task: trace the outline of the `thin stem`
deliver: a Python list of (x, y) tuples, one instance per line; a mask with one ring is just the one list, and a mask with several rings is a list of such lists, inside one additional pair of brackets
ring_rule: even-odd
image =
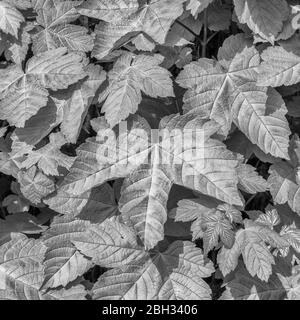
[(208, 30), (207, 26), (208, 22), (207, 9), (205, 9), (204, 12), (204, 27), (203, 25), (204, 30), (202, 44), (202, 57), (206, 57), (206, 49), (208, 41), (207, 40), (207, 34)]
[(182, 26), (184, 28), (192, 34), (197, 38), (199, 38), (199, 36), (192, 30), (180, 21), (179, 20), (175, 20), (175, 22)]
[(207, 43), (209, 43), (218, 33), (219, 32), (215, 32), (207, 39)]
[(244, 207), (246, 210), (247, 205), (255, 198), (256, 194), (252, 195), (246, 202)]

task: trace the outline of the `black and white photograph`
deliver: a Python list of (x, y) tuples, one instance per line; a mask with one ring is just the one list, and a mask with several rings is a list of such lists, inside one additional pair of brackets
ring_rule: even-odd
[[(93, 303), (97, 319), (129, 319), (137, 317), (178, 316), (200, 317), (203, 300), (210, 300), (217, 305), (226, 300), (300, 300), (300, 0), (0, 0), (0, 300), (52, 300), (76, 300), (75, 307), (82, 310), (86, 304)], [(48, 301), (43, 314), (56, 311)]]

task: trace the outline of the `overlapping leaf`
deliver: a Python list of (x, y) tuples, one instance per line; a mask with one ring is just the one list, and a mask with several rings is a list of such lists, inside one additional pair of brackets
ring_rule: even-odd
[[(95, 44), (92, 54), (100, 60), (110, 53), (118, 44), (118, 42), (122, 42), (122, 38), (127, 40), (138, 33), (143, 32), (150, 36), (156, 42), (160, 44), (164, 43), (168, 30), (175, 19), (183, 13), (183, 3), (186, 0), (166, 0), (138, 1), (134, 0), (122, 1), (108, 1), (103, 0), (99, 1), (88, 1), (82, 5), (82, 9), (78, 11), (86, 15), (103, 20), (96, 26), (95, 31), (96, 35)], [(168, 10), (171, 4), (173, 10)]]
[(63, 1), (49, 0), (51, 1), (46, 1), (38, 7), (36, 9), (38, 15), (37, 17), (37, 21), (41, 28), (38, 28), (36, 33), (33, 38), (33, 52), (36, 54), (61, 47), (66, 47), (71, 51), (82, 51), (84, 52), (91, 51), (93, 47), (93, 40), (92, 36), (88, 34), (88, 30), (84, 26), (74, 25), (69, 23), (76, 20), (80, 16), (76, 9), (76, 7), (82, 3), (82, 1)]
[(259, 87), (256, 85), (257, 77), (257, 69), (260, 63), (260, 59), (258, 51), (254, 47), (246, 48), (245, 47), (240, 54), (238, 52), (229, 64), (225, 61), (216, 62), (205, 58), (201, 59), (186, 66), (177, 78), (177, 82), (183, 87), (188, 89), (184, 97), (184, 111), (189, 114), (199, 115), (203, 118), (207, 118), (214, 119), (222, 126), (221, 131), (224, 135), (227, 135), (232, 122), (249, 138), (251, 142), (258, 145), (265, 153), (269, 153), (274, 156), (288, 159), (288, 136), (290, 132), (285, 115), (287, 112), (284, 102), (279, 94), (273, 90), (269, 90), (265, 87)]
[(289, 8), (287, 2), (284, 0), (234, 0), (235, 11), (239, 20), (242, 24), (247, 24), (252, 31), (256, 34), (260, 35), (263, 39), (267, 40), (273, 44), (276, 37), (282, 30), (284, 21), (288, 19), (289, 15)]
[(10, 1), (0, 1), (0, 29), (4, 32), (12, 35), (16, 37), (17, 39), (18, 35), (18, 30), (20, 26), (21, 23), (25, 20), (23, 16), (13, 5)]
[(276, 268), (274, 273), (270, 277), (267, 283), (262, 281), (255, 277), (251, 277), (247, 271), (244, 267), (240, 265), (237, 272), (234, 274), (234, 278), (229, 280), (226, 284), (226, 291), (221, 295), (221, 300), (276, 300), (293, 299), (297, 300), (298, 294), (296, 293), (299, 287), (297, 283), (297, 279), (299, 278), (299, 275), (291, 276), (286, 275), (282, 275), (282, 271), (280, 268)]
[(34, 115), (43, 107), (47, 104), (48, 98), (48, 89), (54, 90), (63, 89), (83, 78), (85, 74), (83, 70), (82, 60), (82, 56), (72, 53), (66, 54), (67, 48), (60, 48), (53, 50), (34, 56), (28, 61), (24, 72), (19, 65), (13, 65), (1, 70), (0, 93), (1, 102), (0, 103), (0, 118), (8, 120), (10, 124), (19, 127), (24, 127), (26, 121)]
[(87, 221), (84, 221), (64, 216), (55, 218), (51, 225), (51, 227), (43, 236), (43, 242), (47, 248), (44, 261), (45, 267), (45, 279), (43, 285), (46, 288), (53, 288), (66, 285), (80, 276), (89, 269), (90, 265), (89, 261), (74, 247), (71, 241), (82, 236), (89, 224)]
[[(117, 144), (110, 139), (104, 141), (100, 139), (90, 139), (78, 149), (78, 156), (68, 175), (61, 186), (61, 190), (76, 194), (81, 193), (108, 180), (120, 177), (127, 177), (123, 185), (121, 198), (119, 206), (125, 220), (134, 226), (145, 243), (146, 247), (152, 248), (157, 242), (163, 238), (163, 225), (166, 220), (166, 201), (172, 184), (174, 183), (188, 187), (231, 203), (242, 204), (236, 188), (237, 178), (235, 168), (237, 164), (236, 157), (225, 149), (223, 144), (216, 140), (208, 138), (210, 134), (216, 130), (214, 123), (206, 122), (185, 116), (174, 115), (164, 119), (161, 124), (161, 129), (165, 145), (151, 142), (148, 125), (142, 118), (136, 117), (131, 118), (130, 131), (122, 134), (118, 138)], [(190, 153), (192, 141), (182, 144), (182, 150), (178, 144), (172, 145), (170, 143), (183, 128), (190, 129), (203, 129), (203, 125), (205, 129), (203, 144), (198, 148), (197, 160), (190, 156), (183, 156)], [(111, 158), (101, 157), (105, 154), (104, 150), (110, 151)], [(111, 139), (115, 139), (111, 131), (106, 131)], [(151, 153), (151, 163), (144, 162)], [(125, 143), (128, 145), (125, 154), (122, 148)], [(119, 156), (114, 158), (113, 153), (117, 151)], [(141, 129), (142, 135), (136, 129)], [(172, 147), (168, 150), (168, 144)], [(222, 171), (222, 179), (219, 178)], [(162, 128), (167, 129), (166, 133)], [(192, 139), (191, 135), (188, 139)]]
[(278, 87), (282, 85), (288, 86), (295, 84), (299, 82), (300, 66), (300, 56), (279, 46), (270, 47), (263, 51), (261, 55), (263, 61), (259, 68), (259, 73), (258, 84), (262, 86), (266, 86)]
[(130, 113), (135, 113), (142, 99), (141, 91), (152, 97), (161, 97), (174, 96), (172, 84), (170, 77), (170, 73), (165, 69), (159, 66), (163, 60), (163, 57), (159, 55), (150, 56), (142, 55), (135, 56), (131, 54), (123, 54), (116, 62), (113, 69), (108, 73), (109, 85), (107, 92), (107, 97), (101, 111), (105, 112), (105, 117), (107, 121), (112, 127), (117, 124), (122, 120), (126, 119)]
[(139, 299), (152, 300), (168, 300), (172, 299), (181, 300), (189, 299), (204, 300), (211, 300), (211, 291), (209, 287), (202, 278), (209, 277), (214, 270), (211, 262), (205, 262), (201, 249), (196, 248), (191, 242), (185, 242), (177, 241), (172, 244), (163, 252), (154, 251), (151, 257), (147, 253), (136, 263), (132, 263), (120, 268), (116, 268), (103, 274), (96, 283), (92, 290), (93, 294), (93, 299), (116, 300), (135, 300)]
[(25, 236), (15, 236), (11, 241), (6, 243), (1, 246), (0, 251), (0, 299), (23, 300), (38, 300), (42, 297), (39, 289), (43, 281), (43, 261), (46, 248), (40, 240), (27, 239)]
[(290, 156), (291, 160), (287, 162), (285, 161), (279, 161), (272, 165), (269, 170), (270, 175), (268, 179), (270, 186), (270, 191), (272, 195), (273, 199), (275, 203), (282, 204), (287, 202), (294, 212), (300, 213), (300, 188), (299, 181), (297, 181), (297, 172), (300, 164), (299, 160), (299, 156), (300, 144), (298, 136), (294, 136), (291, 142), (290, 149)]
[(263, 281), (267, 281), (272, 273), (272, 266), (275, 262), (274, 258), (265, 243), (267, 243), (277, 248), (283, 248), (289, 246), (288, 242), (278, 234), (267, 227), (250, 221), (245, 221), (245, 229), (240, 229), (236, 234), (236, 239), (233, 245), (230, 249), (223, 247), (218, 256), (218, 261), (220, 269), (224, 276), (228, 274), (237, 267), (239, 257), (242, 253), (244, 263), (248, 271), (252, 277), (256, 276)]

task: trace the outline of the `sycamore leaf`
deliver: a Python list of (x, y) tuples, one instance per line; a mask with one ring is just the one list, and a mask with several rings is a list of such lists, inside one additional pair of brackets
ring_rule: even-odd
[(288, 202), (289, 206), (291, 207), (294, 212), (300, 213), (300, 188), (299, 184), (295, 181), (295, 170), (289, 163), (280, 162), (271, 166), (269, 170), (270, 175), (268, 179), (270, 186), (270, 191), (275, 202), (275, 203), (282, 204)]
[(24, 22), (24, 18), (22, 14), (12, 5), (8, 2), (4, 1), (0, 1), (0, 28), (3, 32), (8, 33), (16, 37), (17, 39), (18, 35), (18, 30), (20, 26), (21, 23)]
[[(156, 42), (160, 44), (164, 43), (167, 34), (174, 20), (183, 13), (183, 3), (186, 0), (150, 0), (152, 1), (120, 1), (115, 1), (111, 2), (101, 1), (97, 5), (99, 10), (84, 10), (80, 13), (95, 17), (104, 20), (97, 25), (95, 29), (96, 36), (94, 49), (91, 54), (98, 59), (101, 59), (108, 55), (122, 38), (129, 40), (134, 35), (138, 33), (143, 32), (149, 36)], [(91, 1), (91, 9), (94, 5), (94, 1)], [(171, 4), (173, 10), (168, 10)], [(138, 8), (136, 6), (138, 2)]]
[[(109, 180), (122, 177), (127, 177), (122, 188), (122, 194), (119, 205), (121, 213), (126, 221), (134, 226), (148, 248), (154, 247), (158, 241), (163, 239), (163, 225), (167, 219), (166, 204), (168, 194), (173, 183), (184, 186), (233, 204), (242, 205), (241, 200), (236, 188), (237, 178), (235, 169), (237, 164), (236, 158), (232, 153), (228, 152), (222, 143), (208, 137), (216, 128), (214, 122), (206, 122), (199, 119), (192, 119), (188, 116), (172, 115), (163, 119), (161, 124), (162, 143), (149, 140), (150, 129), (146, 121), (139, 117), (132, 117), (129, 131), (122, 134), (118, 137), (117, 144), (111, 140), (114, 135), (104, 141), (100, 137), (96, 139), (90, 139), (78, 149), (78, 156), (73, 166), (59, 189), (74, 194), (79, 194)], [(199, 146), (197, 160), (190, 153), (190, 146), (193, 140), (192, 135), (188, 138), (191, 143), (186, 143), (180, 147), (181, 142), (172, 146), (169, 141), (180, 138), (176, 129), (182, 128), (203, 130), (205, 136), (203, 145)], [(118, 151), (118, 159), (111, 152), (112, 158), (103, 157), (106, 150), (112, 152)], [(124, 143), (128, 144), (126, 154), (122, 149)], [(146, 164), (145, 161), (151, 153), (151, 162)], [(108, 130), (104, 130), (103, 134), (107, 137)], [(222, 181), (218, 178), (222, 173)], [(163, 162), (159, 161), (162, 156)]]
[(86, 272), (90, 266), (89, 262), (73, 245), (71, 241), (82, 236), (89, 225), (88, 221), (84, 221), (64, 216), (62, 217), (55, 217), (50, 227), (44, 235), (42, 239), (47, 248), (45, 255), (45, 273), (44, 288), (53, 288), (61, 286), (65, 286), (70, 282), (74, 280), (79, 276)]
[(46, 136), (47, 136), (58, 123), (58, 118), (59, 120), (58, 114), (59, 112), (57, 107), (52, 98), (51, 97), (48, 101), (47, 105), (39, 110), (38, 113), (25, 122), (25, 128), (16, 128), (12, 136), (12, 140), (17, 140), (25, 143), (32, 146), (38, 143)]
[(68, 90), (61, 91), (59, 96), (65, 99), (63, 107), (63, 118), (61, 124), (61, 131), (64, 135), (67, 141), (71, 143), (76, 143), (78, 137), (84, 120), (89, 108), (92, 103), (97, 91), (106, 78), (106, 72), (99, 66), (91, 64), (85, 69), (88, 77), (70, 87)]
[(235, 269), (237, 267), (239, 256), (242, 254), (245, 265), (248, 271), (254, 278), (256, 274), (258, 278), (267, 282), (272, 272), (272, 264), (276, 264), (274, 258), (265, 243), (268, 243), (274, 247), (283, 248), (289, 245), (286, 240), (274, 231), (262, 225), (246, 220), (245, 223), (245, 229), (241, 229), (237, 231), (235, 241), (233, 245), (230, 249), (223, 247), (222, 248), (218, 255), (218, 261), (220, 269), (225, 276)]
[(132, 38), (132, 42), (135, 46), (137, 50), (144, 51), (153, 51), (155, 47), (155, 43), (151, 40), (146, 37), (143, 33), (139, 33), (133, 40)]
[(43, 202), (49, 205), (50, 208), (62, 214), (66, 214), (70, 216), (77, 217), (83, 220), (88, 220), (94, 223), (100, 223), (109, 217), (116, 215), (118, 212), (118, 208), (115, 200), (113, 191), (109, 184), (106, 183), (96, 188), (94, 188), (82, 194), (78, 195), (73, 195), (69, 193), (61, 191), (54, 195), (49, 198), (45, 199)]
[(72, 241), (77, 249), (86, 256), (91, 257), (94, 263), (107, 268), (111, 268), (120, 267), (125, 264), (129, 264), (137, 260), (143, 256), (143, 249), (138, 245), (136, 235), (134, 230), (119, 222), (119, 218), (113, 217), (106, 220), (100, 224), (92, 225), (88, 228), (84, 234), (80, 235), (80, 238)]
[(295, 84), (299, 82), (300, 66), (300, 57), (292, 52), (285, 50), (283, 47), (277, 46), (273, 47), (270, 47), (263, 51), (261, 55), (263, 61), (258, 69), (259, 73), (258, 81), (258, 85), (265, 86), (279, 87), (283, 85), (287, 86)]
[(82, 2), (78, 1), (53, 1), (53, 5), (49, 5), (49, 1), (46, 1), (43, 5), (37, 9), (38, 16), (37, 17), (37, 22), (43, 27), (33, 36), (33, 51), (35, 54), (62, 47), (66, 47), (71, 51), (82, 51), (84, 52), (91, 51), (93, 47), (93, 39), (91, 35), (88, 35), (88, 30), (82, 26), (68, 24), (79, 17), (76, 7)]
[(218, 205), (217, 209), (222, 212), (223, 212), (226, 218), (232, 223), (242, 224), (243, 220), (242, 217), (242, 213), (237, 209), (233, 206), (230, 205), (226, 203)]
[(244, 24), (246, 23), (251, 30), (256, 34), (260, 35), (264, 39), (272, 43), (273, 44), (277, 36), (282, 30), (283, 26), (283, 22), (288, 19), (289, 15), (289, 8), (287, 2), (284, 0), (234, 0), (235, 11), (240, 23)]
[(251, 47), (252, 45), (252, 41), (243, 33), (239, 33), (235, 35), (231, 35), (230, 37), (226, 38), (222, 45), (223, 46), (219, 48), (218, 53), (218, 59), (219, 61), (224, 60), (228, 61), (230, 63), (234, 58), (237, 53), (241, 53), (246, 47)]
[(300, 229), (297, 228), (294, 222), (293, 224), (292, 224), (288, 226), (283, 226), (280, 232), (280, 234), (283, 238), (287, 240), (289, 244), (293, 247), (296, 252), (300, 253)]
[(297, 154), (299, 147), (299, 137), (295, 135), (291, 140), (290, 149), (290, 156), (291, 160), (289, 162), (283, 161), (279, 161), (272, 165), (269, 170), (270, 175), (268, 179), (271, 194), (275, 203), (282, 204), (287, 202), (293, 211), (300, 213), (300, 186), (296, 176), (300, 162), (299, 154)]
[(158, 65), (164, 60), (161, 55), (148, 56), (144, 55), (135, 56), (129, 53), (121, 56), (116, 62), (112, 70), (108, 73), (109, 85), (107, 98), (101, 110), (105, 113), (105, 118), (112, 128), (122, 120), (126, 119), (130, 113), (135, 113), (142, 99), (141, 92), (142, 91), (147, 95), (155, 98), (159, 96), (161, 97), (174, 96), (170, 74), (167, 70)]
[(215, 247), (218, 243), (220, 238), (225, 247), (230, 248), (232, 247), (234, 242), (235, 236), (234, 232), (233, 232), (231, 223), (226, 219), (220, 211), (216, 210), (215, 212), (208, 213), (204, 218), (202, 225), (203, 231), (204, 229), (203, 237), (204, 253), (206, 254)]
[(186, 241), (185, 242), (177, 241), (170, 245), (168, 249), (163, 252), (154, 251), (151, 256), (144, 252), (144, 257), (135, 263), (108, 271), (101, 276), (92, 289), (93, 299), (98, 300), (104, 299), (107, 300), (134, 300), (138, 299), (153, 300), (159, 299), (160, 300), (186, 300), (190, 299), (205, 300), (210, 300), (211, 291), (208, 285), (203, 281), (202, 277), (209, 277), (214, 270), (211, 262), (205, 263), (201, 249), (195, 247), (193, 243)]
[(238, 223), (242, 223), (242, 219), (241, 212), (230, 205), (226, 203), (222, 204), (214, 199), (202, 196), (200, 199), (185, 199), (178, 202), (178, 207), (170, 212), (170, 216), (174, 217), (175, 221), (183, 221), (181, 222), (193, 221), (191, 225), (191, 229), (193, 236), (193, 241), (199, 238), (203, 238), (204, 246), (204, 250), (205, 254), (219, 244), (219, 237), (224, 244), (228, 248), (232, 247), (234, 240), (234, 234), (231, 223), (233, 222)]
[(283, 300), (287, 296), (287, 292), (292, 291), (293, 285), (288, 283), (288, 277), (282, 276), (278, 273), (273, 273), (270, 277), (267, 283), (255, 277), (250, 276), (246, 269), (240, 264), (238, 268), (234, 275), (235, 276), (226, 283), (226, 290), (222, 295), (220, 299), (223, 300)]
[(0, 76), (5, 78), (0, 80), (0, 118), (9, 120), (10, 124), (19, 127), (24, 127), (25, 121), (37, 113), (39, 109), (46, 105), (48, 98), (48, 92), (45, 88), (53, 90), (63, 89), (83, 78), (85, 75), (81, 62), (83, 57), (74, 53), (66, 54), (67, 48), (60, 48), (55, 50), (50, 51), (34, 56), (28, 61), (24, 72), (17, 64), (1, 70)]
[(255, 169), (255, 168), (250, 165), (246, 164), (240, 164), (237, 170), (238, 174), (239, 184), (239, 188), (244, 191), (251, 194), (255, 194), (257, 192), (264, 192), (269, 189), (268, 188), (268, 183), (263, 177), (259, 175)]
[(184, 96), (184, 112), (215, 120), (222, 126), (221, 133), (227, 135), (233, 121), (251, 142), (258, 145), (265, 153), (269, 153), (277, 157), (289, 159), (287, 150), (289, 142), (288, 137), (290, 133), (289, 127), (285, 115), (287, 112), (284, 102), (280, 95), (272, 89), (269, 90), (265, 87), (259, 87), (256, 85), (257, 75), (257, 68), (260, 62), (259, 52), (253, 47), (249, 48), (246, 47), (241, 53), (237, 53), (231, 62), (224, 61), (216, 62), (213, 60), (202, 58), (185, 66), (184, 70), (178, 76), (177, 81), (181, 86), (188, 89)]
[(276, 209), (274, 208), (270, 209), (266, 209), (266, 212), (264, 213), (258, 211), (258, 216), (252, 217), (251, 216), (252, 211), (246, 213), (249, 215), (250, 215), (251, 219), (260, 224), (266, 225), (268, 227), (272, 229), (277, 225), (280, 223), (280, 218)]
[(28, 51), (29, 45), (31, 42), (31, 37), (28, 31), (30, 31), (32, 27), (32, 25), (28, 24), (24, 26), (21, 26), (20, 32), (19, 39), (9, 36), (7, 38), (8, 43), (9, 43), (8, 47), (5, 52), (5, 56), (7, 60), (10, 60), (16, 64), (17, 64), (21, 65), (22, 63), (25, 59)]
[(46, 249), (40, 240), (27, 239), (25, 236), (14, 237), (10, 242), (3, 244), (0, 248), (0, 299), (25, 300), (40, 300), (40, 294), (39, 289), (42, 283), (44, 275), (43, 274), (43, 265), (42, 263)]
[(50, 134), (49, 138), (50, 142), (38, 150), (34, 150), (28, 153), (26, 160), (22, 162), (21, 167), (28, 169), (35, 165), (46, 175), (50, 175), (59, 176), (58, 167), (63, 167), (69, 170), (75, 159), (74, 157), (70, 157), (64, 154), (60, 150), (61, 146), (65, 144), (66, 142), (61, 132), (57, 132), (59, 133), (54, 133)]
[(20, 171), (18, 174), (18, 180), (20, 184), (22, 194), (33, 203), (36, 204), (40, 203), (42, 199), (51, 193), (55, 191), (54, 181), (45, 175), (34, 166), (26, 171)]
[(216, 199), (204, 196), (200, 199), (197, 198), (193, 199), (184, 199), (179, 201), (177, 205), (178, 205), (178, 207), (172, 210), (169, 215), (177, 221), (188, 222), (196, 219), (207, 214), (208, 211), (210, 211), (215, 208), (219, 205), (219, 203)]
[(11, 175), (16, 178), (17, 178), (18, 174), (21, 169), (21, 163), (24, 159), (24, 155), (32, 149), (32, 147), (24, 143), (17, 140), (16, 140), (11, 143), (7, 137), (4, 141), (3, 146), (3, 152), (0, 152), (0, 171), (7, 175)]

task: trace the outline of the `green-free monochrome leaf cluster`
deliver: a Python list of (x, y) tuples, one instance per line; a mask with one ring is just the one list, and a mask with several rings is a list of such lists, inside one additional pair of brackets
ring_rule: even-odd
[[(300, 8), (295, 0), (12, 0), (0, 0), (0, 298), (12, 300), (120, 299), (237, 300), (300, 300)], [(181, 150), (173, 146), (168, 152), (162, 146), (167, 137), (164, 132), (189, 129), (205, 132), (198, 159), (183, 157), (195, 140), (193, 135)], [(108, 129), (116, 134), (118, 156), (107, 161), (99, 156), (99, 150), (109, 151), (114, 147), (109, 139), (101, 139)], [(156, 130), (162, 141), (150, 140), (152, 129)], [(127, 127), (126, 133), (117, 129), (125, 120)], [(144, 137), (137, 137), (136, 132), (141, 129), (148, 134)], [(125, 153), (123, 145), (126, 138), (128, 143)]]

